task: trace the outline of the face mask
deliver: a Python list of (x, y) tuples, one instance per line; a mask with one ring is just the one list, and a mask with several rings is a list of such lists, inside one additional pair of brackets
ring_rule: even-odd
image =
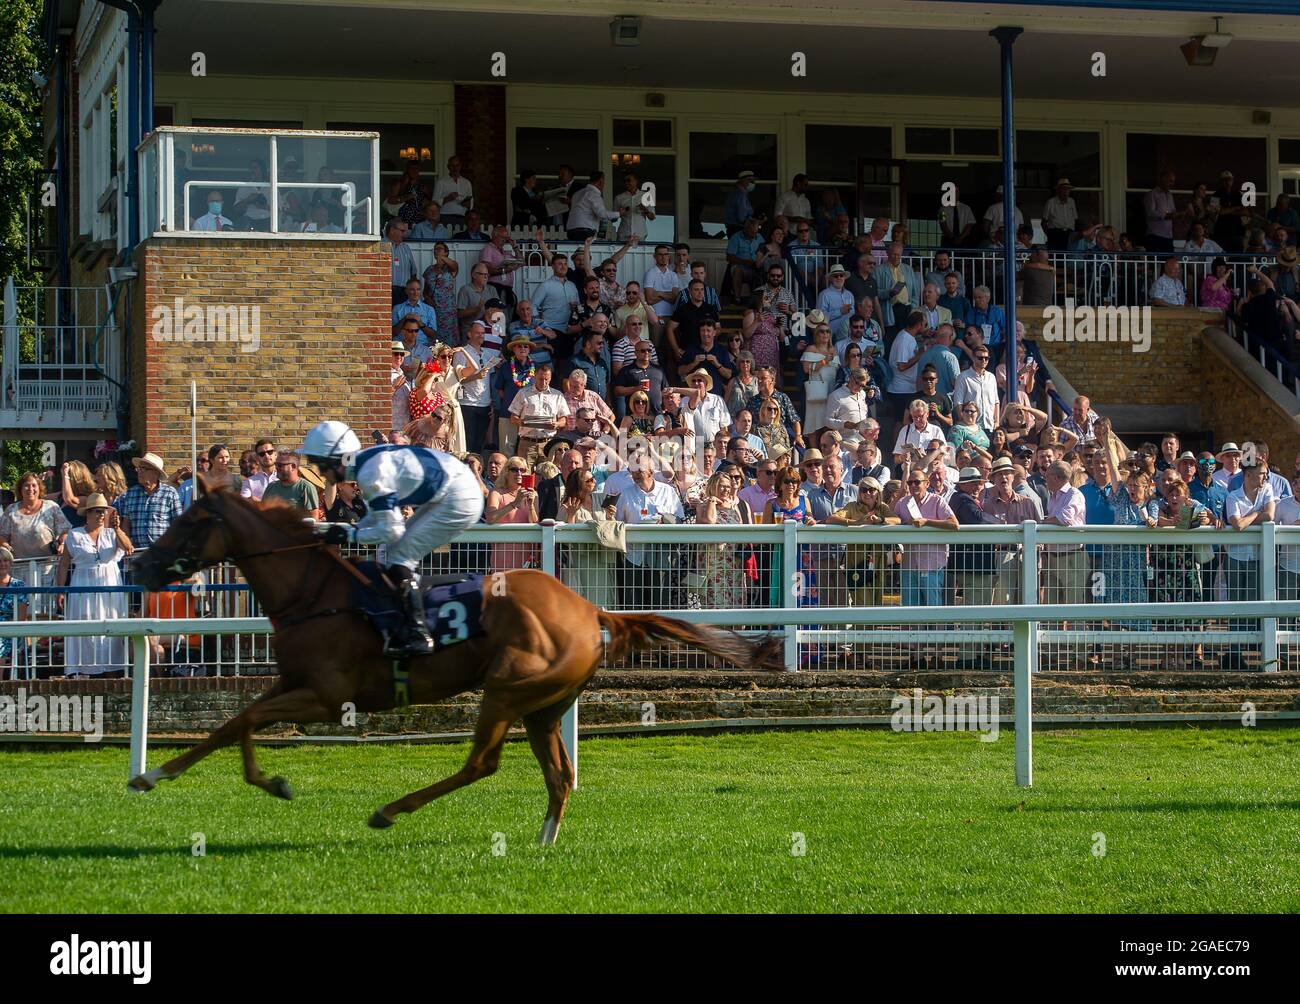
[(223, 208), (223, 202), (209, 202), (209, 212), (213, 215), (220, 215)]
[(747, 184), (745, 189), (747, 193), (753, 192), (756, 186), (753, 182), (747, 183)]

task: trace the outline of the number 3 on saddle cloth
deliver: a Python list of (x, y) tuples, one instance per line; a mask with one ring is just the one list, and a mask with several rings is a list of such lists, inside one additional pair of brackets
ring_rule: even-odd
[[(439, 651), (483, 634), (482, 617), (482, 575), (466, 575), (458, 581), (439, 583), (424, 591), (425, 619)], [(368, 589), (359, 583), (354, 587), (353, 603), (385, 637), (402, 623), (402, 615), (396, 599), (382, 577), (383, 566), (373, 562), (359, 562), (356, 566), (372, 584)], [(397, 706), (404, 706), (409, 702), (408, 675), (404, 662), (394, 660), (394, 687)]]

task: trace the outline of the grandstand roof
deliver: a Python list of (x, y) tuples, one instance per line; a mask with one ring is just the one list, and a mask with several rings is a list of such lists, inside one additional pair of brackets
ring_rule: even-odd
[[(321, 0), (250, 4), (242, 0), (210, 0), (201, 4), (162, 4), (158, 16), (157, 68), (162, 72), (189, 72), (191, 52), (205, 51), (212, 71), (224, 74), (355, 77), (359, 79), (488, 80), (492, 50), (508, 54), (508, 83), (602, 82), (627, 86), (860, 93), (958, 94), (996, 98), (999, 82), (997, 45), (982, 33), (1007, 20), (1027, 28), (1016, 46), (1017, 93), (1021, 98), (1244, 104), (1259, 108), (1300, 105), (1300, 73), (1294, 66), (1294, 43), (1300, 40), (1300, 20), (1230, 14), (1222, 28), (1235, 36), (1213, 67), (1188, 68), (1177, 46), (1213, 26), (1205, 15), (1170, 12), (1153, 17), (1150, 10), (1098, 11), (1061, 6), (900, 0), (883, 10), (822, 0), (720, 0), (710, 3), (646, 0), (639, 46), (611, 46), (607, 21), (616, 11), (611, 0), (575, 0), (560, 8), (533, 0), (483, 0), (479, 3), (410, 0), (391, 10), (357, 0)], [(473, 40), (473, 44), (394, 47), (397, 26), (405, 37)], [(794, 49), (809, 55), (809, 75), (803, 79), (771, 71), (788, 63)], [(1091, 52), (1104, 51), (1109, 64), (1104, 79), (1089, 74)], [(960, 55), (936, 65), (917, 61), (928, 52)], [(568, 59), (581, 52), (582, 72), (575, 74)], [(1131, 0), (1125, 7), (1156, 6), (1156, 0)], [(744, 54), (744, 60), (718, 58), (721, 52)], [(869, 76), (864, 73), (863, 52), (871, 53)], [(825, 26), (840, 26), (830, 42)], [(509, 9), (516, 17), (492, 16)]]

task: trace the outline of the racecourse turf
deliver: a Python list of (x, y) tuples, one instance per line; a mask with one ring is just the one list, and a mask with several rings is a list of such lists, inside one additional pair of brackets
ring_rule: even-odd
[[(279, 801), (243, 783), (238, 753), (227, 749), (145, 796), (126, 791), (127, 753), (120, 749), (0, 753), (0, 908), (7, 912), (828, 911), (917, 912), (950, 911), (1300, 911), (1300, 729), (1225, 728), (1041, 732), (1035, 736), (1035, 786), (1018, 790), (1013, 781), (1013, 734), (982, 743), (974, 733), (900, 734), (878, 731), (777, 732), (582, 740), (579, 785), (556, 847), (543, 850), (534, 844), (546, 801), (539, 770), (526, 744), (508, 744), (498, 774), (431, 804), (385, 831), (367, 829), (366, 820), (377, 806), (458, 769), (465, 745), (262, 748), (258, 753), (267, 775), (283, 774), (297, 789), (294, 802)], [(151, 766), (176, 751), (154, 749)], [(201, 833), (205, 855), (193, 855)]]

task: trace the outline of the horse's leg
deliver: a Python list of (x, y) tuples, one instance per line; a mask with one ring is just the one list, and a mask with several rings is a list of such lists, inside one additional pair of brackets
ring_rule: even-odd
[(568, 706), (567, 702), (560, 708), (558, 716), (551, 707), (525, 716), (524, 721), (532, 749), (542, 769), (549, 795), (547, 812), (539, 838), (540, 845), (547, 846), (554, 845), (573, 783), (572, 766), (563, 744), (560, 727), (563, 712)]
[(136, 791), (149, 791), (161, 780), (174, 780), (200, 760), (216, 750), (239, 741), (247, 744), (244, 757), (246, 779), (280, 797), (292, 797), (284, 780), (276, 777), (261, 784), (249, 777), (249, 762), (257, 777), (261, 776), (252, 757), (251, 733), (263, 724), (280, 720), (301, 722), (324, 720), (330, 716), (328, 710), (313, 690), (302, 688), (280, 694), (278, 682), (273, 688), (242, 712), (212, 733), (208, 738), (181, 755), (132, 779), (128, 785)]
[(398, 814), (413, 812), (433, 800), (494, 773), (498, 765), (502, 746), (510, 726), (518, 715), (502, 702), (486, 696), (481, 706), (471, 751), (464, 766), (456, 773), (428, 787), (414, 791), (376, 811), (368, 822), (373, 829), (390, 827)]

